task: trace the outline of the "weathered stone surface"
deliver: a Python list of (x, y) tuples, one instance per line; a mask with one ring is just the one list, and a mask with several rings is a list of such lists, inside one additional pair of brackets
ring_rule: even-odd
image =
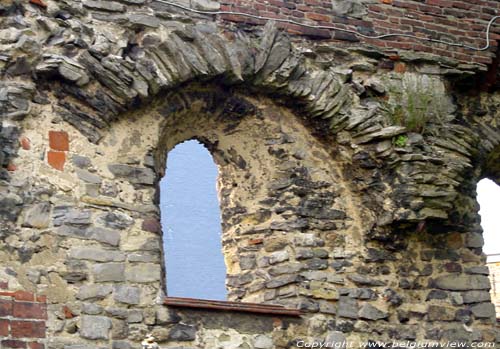
[(114, 296), (113, 296), (115, 300), (122, 303), (131, 304), (139, 304), (140, 300), (141, 290), (137, 287), (123, 285), (119, 285), (115, 287), (113, 292)]
[(152, 169), (148, 168), (140, 168), (122, 164), (112, 164), (108, 166), (109, 171), (117, 177), (126, 179), (135, 184), (153, 185), (156, 179), (156, 175)]
[(493, 304), (491, 303), (482, 303), (480, 304), (472, 305), (471, 310), (473, 314), (476, 318), (494, 318), (495, 316), (495, 308)]
[(107, 282), (111, 281), (116, 282), (125, 281), (125, 264), (121, 263), (106, 263), (94, 265), (92, 269), (95, 282)]
[(50, 203), (45, 202), (43, 203), (35, 204), (26, 210), (23, 221), (22, 225), (26, 227), (31, 227), (40, 229), (47, 228), (50, 223)]
[(70, 258), (78, 259), (89, 260), (100, 262), (119, 262), (125, 260), (125, 254), (121, 252), (113, 250), (107, 250), (96, 248), (84, 247), (79, 248), (74, 248), (70, 250), (69, 255)]
[(79, 179), (85, 182), (90, 183), (96, 184), (100, 184), (102, 181), (101, 177), (86, 170), (82, 169), (76, 169), (76, 172)]
[(463, 301), (463, 302), (467, 304), (470, 303), (474, 303), (487, 302), (491, 300), (491, 296), (489, 292), (485, 291), (470, 291), (462, 293)]
[(359, 317), (363, 319), (372, 320), (378, 320), (387, 318), (390, 315), (385, 311), (383, 311), (368, 303), (365, 303), (361, 308), (359, 312)]
[(193, 326), (186, 325), (182, 324), (176, 324), (170, 331), (168, 336), (170, 340), (177, 341), (190, 341), (195, 339), (196, 337), (196, 328)]
[(112, 292), (112, 287), (109, 285), (95, 285), (89, 284), (91, 285), (84, 285), (80, 287), (77, 296), (77, 298), (82, 300), (93, 299), (100, 299), (104, 298)]
[(342, 317), (357, 319), (358, 317), (358, 313), (359, 309), (357, 301), (354, 299), (346, 296), (342, 296), (339, 298), (338, 305), (337, 314)]
[(485, 276), (479, 275), (446, 275), (433, 280), (436, 287), (441, 289), (457, 291), (478, 290), (486, 290), (490, 289), (490, 283), (489, 279)]
[(109, 339), (109, 331), (111, 328), (111, 321), (108, 317), (97, 316), (83, 315), (81, 321), (80, 335), (84, 338), (91, 339)]
[(132, 282), (144, 283), (158, 281), (161, 279), (161, 269), (159, 264), (142, 263), (137, 265), (127, 267), (125, 272), (125, 276), (127, 281)]

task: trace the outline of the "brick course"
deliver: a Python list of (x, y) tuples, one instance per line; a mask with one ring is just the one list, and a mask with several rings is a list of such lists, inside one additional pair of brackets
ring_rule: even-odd
[[(232, 11), (293, 21), (311, 25), (322, 25), (357, 31), (371, 36), (390, 33), (411, 34), (423, 38), (429, 38), (447, 41), (460, 42), (473, 47), (486, 45), (485, 34), (487, 23), (492, 17), (500, 13), (500, 2), (483, 0), (459, 1), (455, 0), (395, 1), (381, 0), (377, 3), (366, 5), (366, 15), (361, 19), (336, 13), (332, 3), (315, 0), (222, 0), (221, 11)], [(291, 34), (302, 35), (312, 38), (354, 42), (358, 41), (376, 46), (386, 50), (407, 50), (427, 53), (454, 59), (460, 62), (490, 64), (495, 54), (500, 36), (500, 20), (492, 28), (490, 44), (493, 46), (487, 51), (479, 52), (460, 47), (456, 47), (408, 38), (398, 37), (380, 40), (362, 38), (346, 32), (312, 28), (286, 23), (278, 24)], [(262, 20), (232, 15), (223, 15), (223, 20), (259, 25), (263, 24)]]
[(32, 293), (24, 291), (17, 291), (13, 292), (7, 291), (0, 291), (0, 348), (17, 348), (44, 349), (45, 345), (39, 341), (46, 337), (46, 327), (47, 313), (46, 296), (38, 296)]

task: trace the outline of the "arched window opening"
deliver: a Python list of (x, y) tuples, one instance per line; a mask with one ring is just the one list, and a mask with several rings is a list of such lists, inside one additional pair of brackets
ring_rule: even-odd
[(492, 301), (495, 305), (497, 316), (500, 317), (500, 204), (499, 200), (500, 196), (500, 186), (496, 185), (491, 179), (482, 179), (477, 186), (477, 199), (480, 205), (481, 225), (483, 229), (484, 244), (483, 251), (487, 256), (487, 264), (490, 270), (490, 278), (492, 286), (491, 293), (492, 297)]
[(160, 201), (164, 248), (165, 254), (167, 294), (172, 297), (184, 297), (204, 299), (226, 300), (227, 294), (225, 286), (226, 270), (222, 253), (221, 236), (220, 208), (217, 195), (216, 182), (218, 171), (210, 154), (205, 147), (195, 140), (191, 140), (178, 145), (168, 154), (166, 174), (160, 184)]

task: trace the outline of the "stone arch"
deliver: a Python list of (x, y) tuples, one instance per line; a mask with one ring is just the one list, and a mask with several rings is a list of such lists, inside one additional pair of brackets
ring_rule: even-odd
[[(102, 145), (116, 144), (107, 154), (108, 167), (115, 176), (126, 180), (131, 171), (123, 171), (123, 159), (148, 159), (137, 163), (153, 169), (156, 180), (141, 181), (131, 177), (127, 180), (141, 192), (143, 183), (152, 186), (144, 188), (144, 197), (158, 197), (157, 181), (163, 174), (167, 153), (178, 144), (188, 139), (197, 139), (207, 147), (219, 168), (219, 193), (222, 217), (223, 249), (228, 275), (226, 280), (229, 300), (277, 303), (317, 311), (319, 305), (307, 303), (309, 282), (299, 274), (310, 268), (321, 271), (328, 268), (330, 249), (336, 249), (341, 257), (344, 250), (358, 250), (361, 257), (363, 234), (368, 225), (368, 220), (360, 224), (355, 195), (341, 172), (341, 165), (320, 139), (311, 136), (310, 130), (291, 113), (278, 107), (269, 99), (257, 96), (249, 97), (237, 92), (211, 85), (205, 86), (193, 85), (180, 92), (172, 92), (149, 107), (130, 113), (128, 118), (117, 120), (113, 130), (102, 138)], [(151, 209), (143, 223), (143, 229), (154, 231), (154, 223), (159, 220), (158, 214)], [(148, 244), (160, 245), (161, 235), (150, 235)], [(142, 134), (145, 145), (135, 147), (132, 140)], [(132, 124), (137, 129), (135, 134), (128, 131)]]

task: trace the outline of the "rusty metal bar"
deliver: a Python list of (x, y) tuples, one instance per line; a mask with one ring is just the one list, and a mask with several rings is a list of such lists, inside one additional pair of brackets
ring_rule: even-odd
[(296, 316), (300, 316), (304, 313), (298, 309), (292, 309), (277, 305), (250, 303), (241, 302), (223, 301), (209, 300), (188, 298), (176, 297), (166, 297), (164, 300), (164, 304), (175, 307), (216, 310), (241, 312), (254, 313), (272, 315)]

